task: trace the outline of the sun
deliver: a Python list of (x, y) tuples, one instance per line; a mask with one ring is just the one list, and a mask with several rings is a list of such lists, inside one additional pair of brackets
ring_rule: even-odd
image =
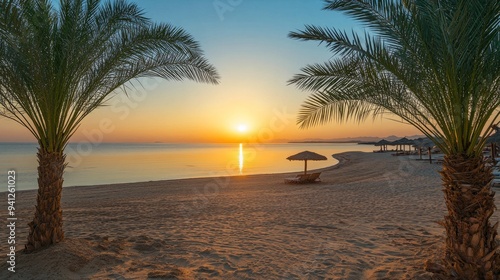
[(237, 130), (241, 133), (243, 133), (247, 131), (248, 130), (248, 126), (245, 124), (240, 124), (237, 126)]

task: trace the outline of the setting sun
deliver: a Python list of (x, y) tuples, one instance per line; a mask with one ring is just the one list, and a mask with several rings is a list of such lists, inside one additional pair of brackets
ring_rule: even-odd
[(237, 126), (237, 130), (242, 133), (247, 131), (248, 130), (248, 126), (244, 124), (240, 124)]

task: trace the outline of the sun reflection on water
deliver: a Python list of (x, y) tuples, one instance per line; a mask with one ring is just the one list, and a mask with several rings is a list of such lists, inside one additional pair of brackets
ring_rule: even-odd
[(242, 174), (244, 161), (243, 151), (243, 147), (241, 142), (239, 145), (239, 173)]

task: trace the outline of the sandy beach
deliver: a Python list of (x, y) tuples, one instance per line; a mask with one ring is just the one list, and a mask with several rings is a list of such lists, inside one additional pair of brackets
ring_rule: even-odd
[[(430, 274), (423, 271), (424, 260), (436, 257), (443, 245), (445, 231), (435, 222), (442, 219), (445, 209), (439, 174), (440, 165), (381, 153), (350, 152), (335, 155), (341, 164), (323, 170), (320, 183), (301, 185), (284, 184), (283, 179), (291, 174), (279, 174), (163, 181), (67, 188), (63, 189), (63, 210), (66, 239), (60, 244), (33, 254), (17, 254), (16, 273), (8, 272), (5, 261), (0, 265), (0, 279), (430, 279)], [(22, 249), (27, 235), (27, 224), (32, 217), (36, 191), (18, 191), (16, 205), (18, 250)], [(7, 214), (6, 198), (0, 201), (0, 217), (5, 223)], [(6, 238), (2, 238), (1, 247), (4, 261), (7, 248)]]

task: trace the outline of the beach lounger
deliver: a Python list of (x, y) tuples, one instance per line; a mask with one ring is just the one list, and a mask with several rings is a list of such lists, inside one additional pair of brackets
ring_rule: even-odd
[(295, 177), (287, 178), (284, 179), (285, 183), (306, 183), (309, 177), (309, 174), (300, 174)]
[(297, 177), (290, 178), (286, 178), (284, 179), (285, 183), (308, 183), (319, 182), (321, 181), (319, 177), (321, 173), (321, 172), (317, 173), (307, 174), (302, 174), (295, 176)]
[(319, 177), (321, 173), (321, 172), (317, 173), (314, 173), (310, 174), (309, 178), (308, 179), (309, 182), (319, 182), (321, 181)]

